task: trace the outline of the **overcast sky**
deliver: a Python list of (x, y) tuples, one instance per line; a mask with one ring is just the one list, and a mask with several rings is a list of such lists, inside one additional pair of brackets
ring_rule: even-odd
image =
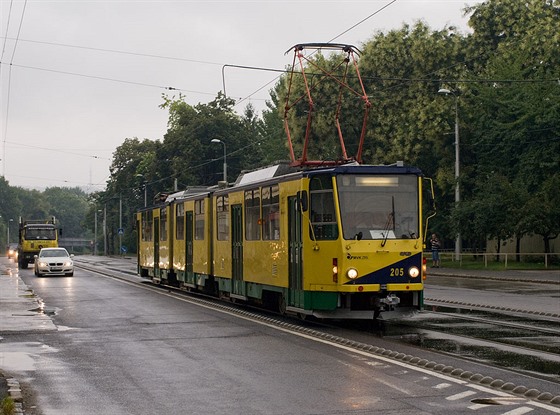
[[(378, 31), (387, 31), (422, 19), (434, 30), (452, 24), (464, 33), (468, 32), (467, 18), (463, 17), (462, 8), (481, 1), (447, 0), (289, 1), (285, 0), (223, 1), (91, 0), (0, 0), (2, 54), (0, 123), (1, 151), (0, 172), (12, 186), (42, 189), (53, 186), (78, 186), (88, 191), (102, 190), (108, 177), (113, 152), (127, 138), (162, 139), (167, 127), (167, 112), (159, 108), (163, 94), (179, 94), (164, 88), (172, 87), (181, 91), (189, 104), (206, 103), (214, 99), (222, 88), (222, 67), (226, 64), (281, 69), (292, 62), (293, 56), (283, 54), (295, 44), (335, 41), (360, 46)], [(237, 107), (239, 113), (250, 101), (258, 110), (262, 109), (276, 75), (270, 72), (225, 68), (226, 95), (240, 101)]]

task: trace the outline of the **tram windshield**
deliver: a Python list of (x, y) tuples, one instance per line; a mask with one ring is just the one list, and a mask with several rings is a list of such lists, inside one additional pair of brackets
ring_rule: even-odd
[(363, 239), (367, 240), (382, 239), (415, 239), (419, 237), (419, 215), (418, 178), (412, 175), (408, 176), (374, 176), (352, 175), (339, 175), (337, 179), (338, 194), (344, 240)]

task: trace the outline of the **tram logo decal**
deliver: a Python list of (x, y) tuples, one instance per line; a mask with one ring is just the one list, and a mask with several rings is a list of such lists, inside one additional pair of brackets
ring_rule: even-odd
[(348, 254), (347, 257), (348, 260), (367, 260), (370, 258), (366, 255), (354, 255)]

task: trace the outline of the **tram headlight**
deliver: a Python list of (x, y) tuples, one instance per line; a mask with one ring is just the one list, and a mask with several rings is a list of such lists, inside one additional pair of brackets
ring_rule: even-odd
[(356, 279), (358, 276), (358, 271), (354, 268), (349, 268), (346, 273), (347, 277), (352, 280)]
[(408, 272), (410, 277), (415, 278), (416, 278), (420, 275), (420, 271), (418, 267), (412, 266), (414, 267), (409, 268), (409, 270)]

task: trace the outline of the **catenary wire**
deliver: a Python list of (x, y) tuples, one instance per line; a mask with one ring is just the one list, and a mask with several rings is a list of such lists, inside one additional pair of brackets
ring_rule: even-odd
[[(8, 73), (8, 84), (7, 88), (6, 109), (6, 114), (4, 126), (3, 137), (3, 175), (5, 178), (6, 162), (6, 143), (8, 130), (9, 114), (10, 104), (11, 82), (12, 65), (14, 60), (19, 38), (23, 24), (27, 2), (27, 0), (25, 0), (18, 29), (17, 35), (13, 49)], [(10, 12), (11, 10), (11, 6), (12, 2), (10, 5)]]
[(12, 9), (13, 4), (13, 0), (11, 0), (10, 3), (6, 27), (6, 33), (4, 39), (3, 45), (2, 52), (0, 56), (0, 62), (4, 61), (3, 60), (4, 55), (6, 47), (7, 38), (10, 25)]
[[(328, 41), (328, 43), (332, 42), (340, 37), (368, 20), (396, 2), (398, 0), (392, 0), (383, 6), (372, 13), (360, 21), (349, 28), (345, 30)], [(273, 79), (250, 94), (244, 98), (240, 99), (236, 104), (237, 105), (251, 98), (255, 94), (259, 92), (266, 87), (272, 83), (277, 81), (281, 75), (279, 75)], [(224, 87), (224, 94), (225, 92), (225, 85)]]

